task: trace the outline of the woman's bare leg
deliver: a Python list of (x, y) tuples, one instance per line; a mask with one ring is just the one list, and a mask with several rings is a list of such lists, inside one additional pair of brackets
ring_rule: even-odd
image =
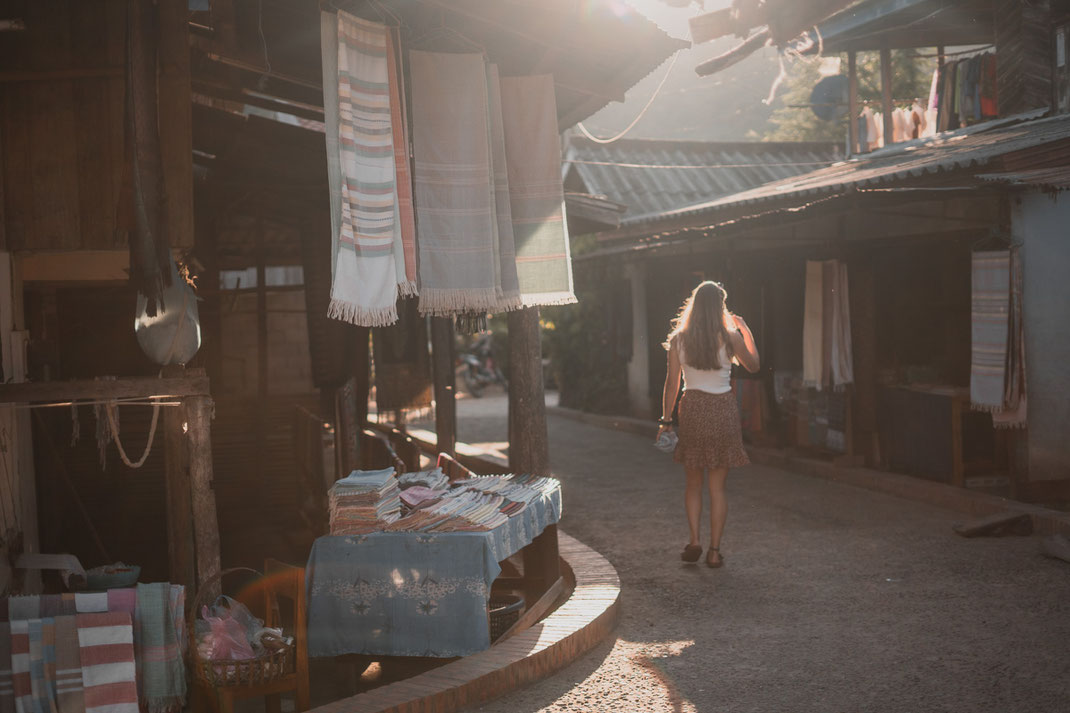
[(685, 468), (686, 476), (685, 503), (690, 535), (689, 545), (700, 545), (700, 525), (702, 506), (702, 489), (704, 470)]
[(726, 520), (727, 506), (724, 488), (727, 472), (726, 468), (712, 469), (708, 472), (709, 493), (711, 510), (710, 515), (711, 530), (710, 535), (710, 547), (715, 549), (719, 548)]

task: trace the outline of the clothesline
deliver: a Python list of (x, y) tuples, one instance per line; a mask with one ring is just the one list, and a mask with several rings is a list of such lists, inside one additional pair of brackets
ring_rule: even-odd
[(686, 169), (744, 168), (779, 167), (808, 166), (827, 166), (830, 161), (790, 162), (771, 163), (699, 164), (643, 164), (607, 161), (597, 161), (573, 159), (565, 159), (564, 162), (573, 164), (611, 166), (626, 168)]
[(41, 403), (17, 404), (11, 405), (16, 409), (29, 409), (80, 406), (113, 405), (132, 406), (181, 406), (183, 401), (153, 401), (154, 398), (174, 398), (166, 395), (158, 397), (145, 397), (90, 400), (82, 401), (78, 400), (72, 401)]

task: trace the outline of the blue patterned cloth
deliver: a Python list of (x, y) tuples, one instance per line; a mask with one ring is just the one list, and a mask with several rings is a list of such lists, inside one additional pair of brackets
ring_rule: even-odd
[(559, 487), (498, 527), (487, 532), (447, 532), (443, 533), (379, 532), (362, 535), (320, 537), (315, 541), (307, 565), (309, 655), (316, 657), (358, 654), (438, 657), (464, 656), (489, 648), (490, 640), (487, 610), (491, 584), (501, 571), (499, 563), (526, 546), (548, 526), (558, 522), (562, 513), (561, 494)]

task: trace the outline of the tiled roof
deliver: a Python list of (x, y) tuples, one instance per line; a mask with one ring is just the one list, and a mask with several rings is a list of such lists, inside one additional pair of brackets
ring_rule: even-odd
[(773, 181), (799, 175), (827, 165), (840, 156), (835, 145), (825, 143), (709, 142), (633, 139), (623, 139), (610, 144), (599, 144), (578, 136), (572, 136), (566, 149), (565, 170), (577, 174), (585, 193), (604, 196), (610, 200), (628, 206), (620, 224), (632, 225), (659, 217), (666, 212), (731, 195)]

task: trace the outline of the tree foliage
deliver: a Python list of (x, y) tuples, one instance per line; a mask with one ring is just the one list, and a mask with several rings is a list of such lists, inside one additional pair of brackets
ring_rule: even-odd
[[(790, 74), (776, 102), (777, 106), (769, 120), (770, 128), (763, 135), (754, 137), (770, 141), (815, 141), (844, 142), (847, 130), (846, 117), (837, 121), (826, 121), (817, 117), (809, 107), (811, 91), (821, 78), (819, 62), (802, 60), (795, 63), (789, 70)], [(925, 102), (928, 96), (933, 72), (936, 67), (936, 58), (919, 56), (916, 50), (894, 50), (892, 54), (892, 95), (896, 105), (902, 105), (915, 98)], [(879, 52), (866, 52), (857, 55), (858, 91), (860, 101), (874, 101), (878, 111), (882, 95)], [(846, 74), (847, 60), (845, 54), (841, 59), (841, 66)]]

